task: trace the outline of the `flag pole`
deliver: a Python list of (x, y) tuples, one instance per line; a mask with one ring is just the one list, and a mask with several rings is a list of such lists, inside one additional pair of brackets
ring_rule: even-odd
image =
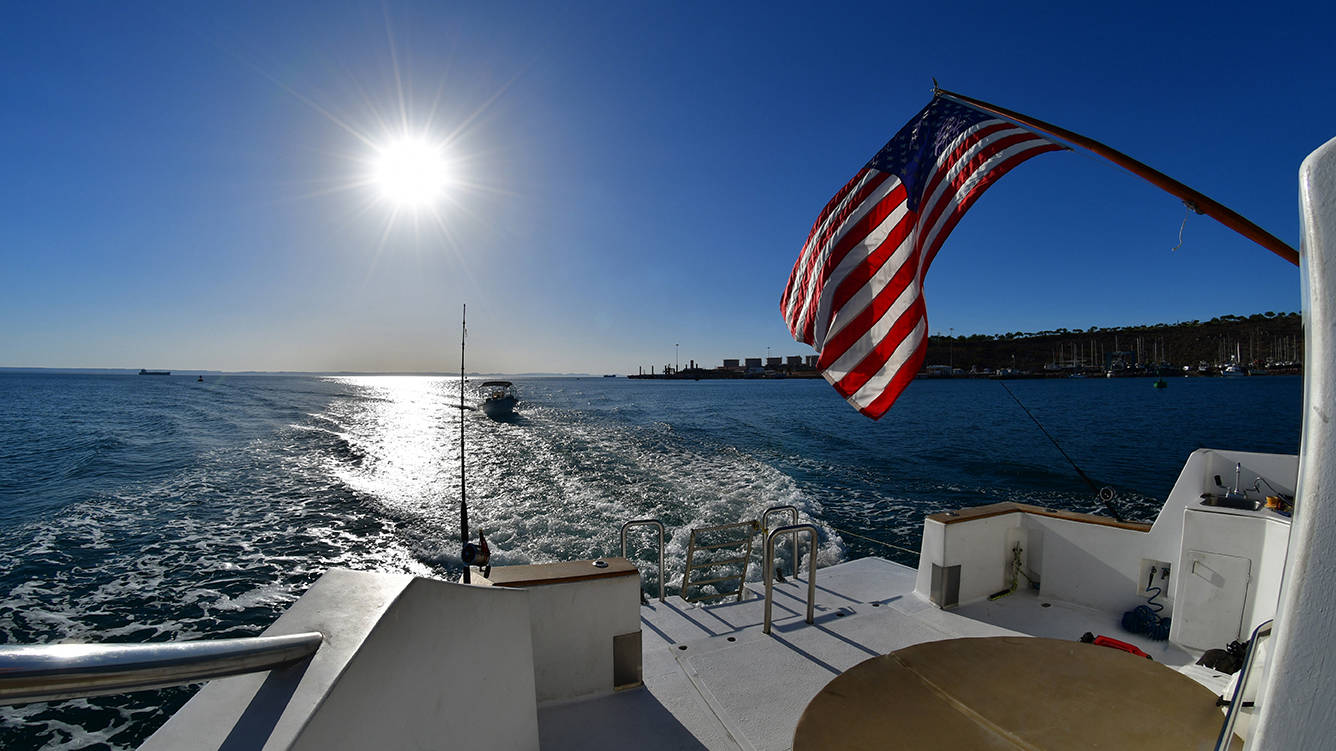
[(1011, 120), (1021, 125), (1074, 144), (1105, 158), (1182, 200), (1188, 208), (1196, 213), (1210, 216), (1229, 228), (1294, 264), (1299, 265), (1299, 255), (1296, 250), (1241, 215), (1207, 196), (1131, 157), (1097, 141), (1049, 123), (964, 95), (942, 89), (934, 85), (933, 94), (982, 111)]

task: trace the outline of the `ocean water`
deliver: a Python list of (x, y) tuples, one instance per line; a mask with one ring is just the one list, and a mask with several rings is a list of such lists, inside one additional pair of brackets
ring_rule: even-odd
[[(0, 379), (0, 644), (76, 641), (154, 641), (257, 635), (329, 567), (458, 577), (459, 422), (457, 378), (409, 377), (164, 377), (1, 374)], [(919, 380), (881, 422), (860, 417), (822, 381), (630, 381), (620, 378), (518, 379), (519, 414), (505, 423), (463, 411), (470, 522), (486, 532), (498, 565), (617, 554), (622, 521), (657, 516), (666, 526), (669, 591), (680, 581), (689, 527), (757, 518), (770, 505), (793, 504), (822, 529), (820, 565), (872, 554), (915, 566), (916, 557), (863, 538), (917, 550), (923, 514), (1005, 499), (1081, 511), (1101, 511), (1091, 491), (998, 382)], [(1205, 447), (1294, 453), (1300, 430), (1301, 382), (1296, 376), (1237, 379), (1173, 379), (1160, 391), (1146, 379), (1013, 381), (1006, 384), (1090, 477), (1117, 489), (1124, 516), (1151, 521), (1191, 450)], [(0, 708), (0, 748), (133, 749), (194, 693), (189, 687), (102, 698)], [(645, 565), (647, 586), (656, 587), (654, 565)], [(654, 553), (642, 545), (633, 553), (647, 563)]]

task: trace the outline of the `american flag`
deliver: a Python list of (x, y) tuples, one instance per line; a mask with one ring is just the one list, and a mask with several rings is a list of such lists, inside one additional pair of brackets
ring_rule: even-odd
[(904, 127), (827, 203), (815, 222), (790, 277), (780, 307), (792, 336), (819, 351), (818, 366), (834, 388), (862, 413), (874, 419), (881, 418), (923, 365), (928, 331), (922, 292), (924, 275), (946, 237), (977, 198), (1013, 166), (1043, 152), (1066, 148), (1010, 122), (938, 96)]

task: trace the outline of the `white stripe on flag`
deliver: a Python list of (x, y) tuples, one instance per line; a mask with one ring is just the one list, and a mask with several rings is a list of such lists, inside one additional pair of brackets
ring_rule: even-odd
[[(923, 233), (922, 248), (930, 248), (944, 225), (959, 210), (960, 200), (967, 195), (982, 181), (986, 179), (991, 171), (1014, 155), (1037, 148), (1048, 146), (1047, 142), (1032, 140), (1027, 140), (1011, 146), (989, 158), (975, 170), (957, 187), (952, 185), (952, 181), (959, 171), (958, 165), (939, 185), (938, 189), (930, 201), (925, 201), (920, 214), (921, 219), (927, 219), (938, 206), (944, 204), (944, 209), (938, 214), (936, 222)], [(972, 149), (970, 153), (975, 153), (987, 146), (990, 141), (986, 141), (980, 144), (979, 149)]]
[(805, 311), (806, 304), (810, 299), (814, 279), (813, 272), (821, 267), (811, 263), (812, 256), (823, 251), (838, 240), (839, 232), (825, 243), (820, 243), (819, 239), (825, 235), (833, 222), (870, 180), (880, 174), (874, 170), (862, 170), (862, 177), (852, 189), (848, 190), (839, 204), (823, 217), (819, 226), (813, 228), (800, 255), (800, 262), (805, 273), (799, 279), (799, 284), (794, 285), (788, 303), (789, 310), (794, 310), (795, 305), (802, 306), (799, 312)]
[[(868, 214), (874, 207), (900, 184), (900, 180), (894, 176), (889, 177), (851, 212), (848, 218), (840, 225), (839, 229), (821, 248), (807, 280), (805, 292), (802, 297), (800, 315), (796, 320), (800, 328), (803, 328), (821, 294), (830, 287), (829, 281), (822, 278), (820, 272), (832, 250), (855, 224)], [(814, 348), (819, 350), (824, 336), (819, 323), (814, 328)], [(869, 177), (882, 174), (868, 169)], [(850, 254), (857, 253), (856, 247)]]
[[(872, 301), (876, 291), (864, 294), (873, 285), (878, 291), (892, 276), (896, 267), (904, 262), (904, 250), (907, 244), (903, 242), (870, 281), (866, 284), (837, 311), (831, 310), (837, 292), (842, 282), (874, 252), (909, 212), (906, 203), (900, 203), (862, 242), (855, 246), (835, 270), (820, 291), (814, 330), (815, 348), (819, 350), (824, 347), (825, 342), (842, 328), (841, 320), (846, 321)], [(888, 267), (891, 273), (884, 275)], [(844, 314), (852, 309), (852, 315)]]
[(871, 325), (866, 333), (857, 340), (838, 358), (827, 368), (828, 372), (833, 371), (842, 378), (855, 368), (889, 333), (898, 319), (919, 297), (920, 285), (917, 273), (915, 278), (901, 293), (880, 318)]
[[(851, 321), (870, 304), (876, 296), (890, 281), (914, 251), (915, 233), (910, 232), (883, 265), (875, 273), (834, 315), (823, 338), (823, 343), (836, 335)], [(831, 290), (826, 296), (833, 298), (836, 290)], [(898, 212), (902, 217), (904, 212)]]
[(882, 368), (861, 388), (848, 398), (849, 402), (860, 409), (866, 407), (879, 397), (902, 367), (913, 355), (926, 335), (927, 318), (921, 318), (911, 333), (900, 344)]

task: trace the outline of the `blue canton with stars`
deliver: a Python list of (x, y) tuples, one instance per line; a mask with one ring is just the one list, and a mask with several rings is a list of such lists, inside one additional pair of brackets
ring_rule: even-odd
[(935, 96), (932, 101), (915, 117), (904, 126), (868, 163), (868, 167), (896, 175), (906, 187), (908, 208), (917, 212), (928, 177), (938, 158), (960, 134), (981, 122), (995, 118), (991, 115)]

